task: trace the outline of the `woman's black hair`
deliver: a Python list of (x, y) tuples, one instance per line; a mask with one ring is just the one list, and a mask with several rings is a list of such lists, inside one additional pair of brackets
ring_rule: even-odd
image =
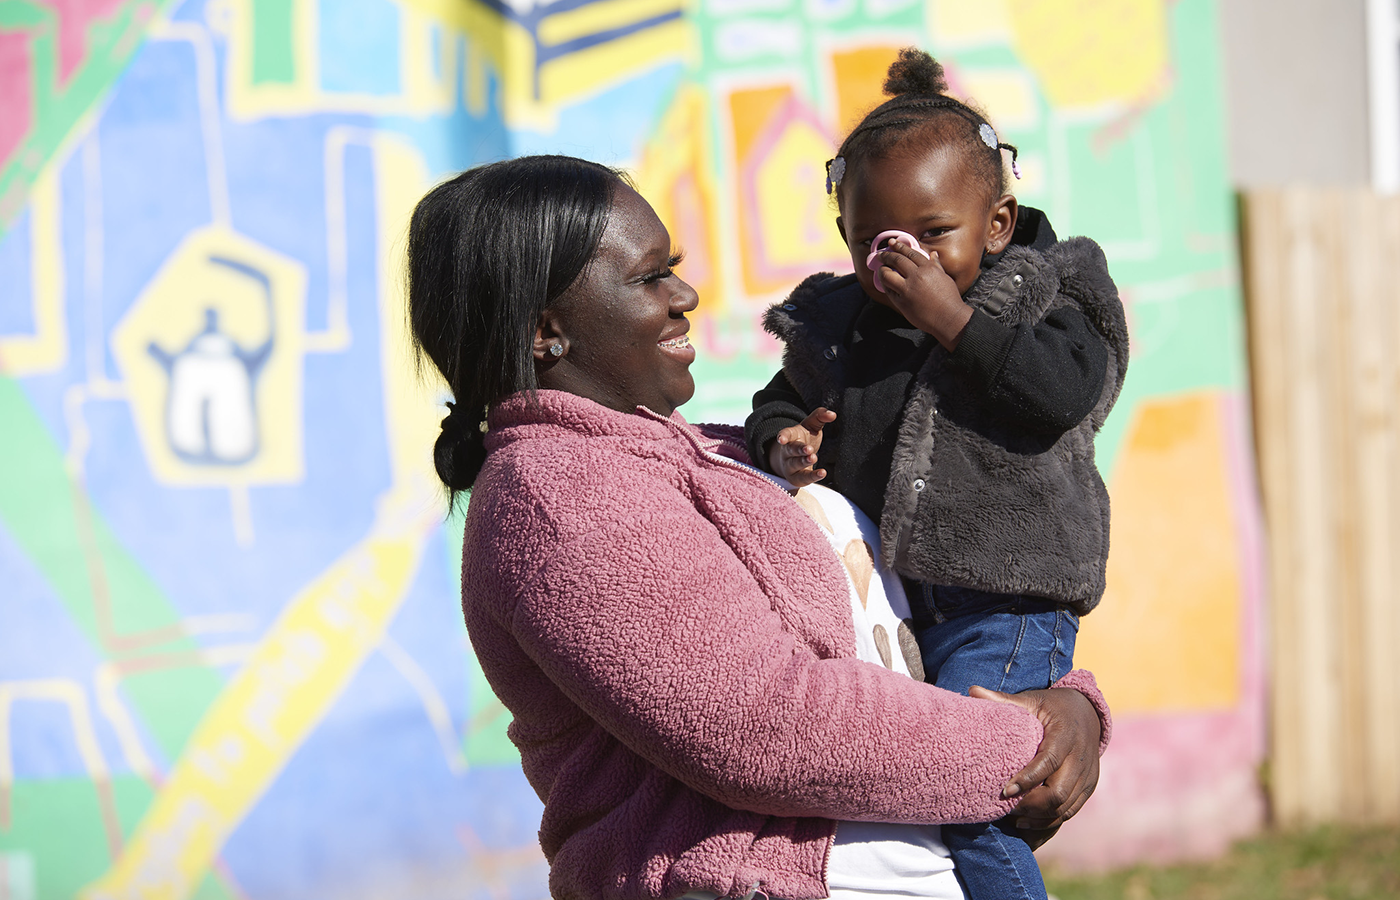
[(948, 95), (943, 66), (926, 52), (913, 47), (902, 49), (888, 70), (882, 91), (892, 98), (869, 112), (844, 140), (836, 156), (844, 161), (844, 172), (850, 172), (870, 159), (886, 157), (908, 139), (918, 137), (929, 143), (959, 143), (976, 177), (984, 182), (989, 202), (1010, 190), (1001, 152), (1009, 149), (1014, 164), (1017, 151), (1014, 146), (1000, 142), (983, 114), (968, 104)]
[(604, 165), (566, 156), (528, 156), (467, 170), (430, 190), (416, 206), (409, 225), (406, 274), (410, 327), (416, 349), (433, 363), (446, 380), (455, 398), (434, 448), (435, 468), (455, 501), (457, 493), (471, 488), (485, 460), (484, 427), (487, 406), (511, 394), (537, 389), (533, 342), (540, 314), (565, 292), (596, 255), (622, 175)]

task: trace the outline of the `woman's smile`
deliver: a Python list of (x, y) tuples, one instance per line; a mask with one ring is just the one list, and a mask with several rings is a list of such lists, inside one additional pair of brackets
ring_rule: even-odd
[(680, 336), (658, 342), (660, 347), (667, 353), (688, 364), (694, 360), (696, 356), (695, 348), (691, 344), (687, 334), (681, 334)]

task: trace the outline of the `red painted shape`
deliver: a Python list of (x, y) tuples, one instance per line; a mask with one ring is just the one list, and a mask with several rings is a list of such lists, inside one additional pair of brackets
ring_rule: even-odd
[(29, 35), (21, 32), (0, 32), (0, 110), (4, 110), (0, 117), (0, 171), (6, 166), (31, 128), (33, 116), (33, 77)]
[(113, 16), (124, 4), (124, 0), (48, 0), (48, 5), (54, 9), (58, 19), (58, 86), (60, 90), (65, 87), (72, 73), (81, 65), (88, 53), (88, 29), (96, 20)]

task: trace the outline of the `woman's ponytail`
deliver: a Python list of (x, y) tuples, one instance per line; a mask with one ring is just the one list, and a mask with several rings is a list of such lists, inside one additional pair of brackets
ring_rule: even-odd
[(434, 445), (434, 464), (439, 477), (454, 495), (471, 487), (480, 471), (486, 458), (484, 425), (485, 421), (484, 413), (472, 413), (464, 411), (460, 404), (448, 402), (449, 414), (441, 421), (441, 432)]

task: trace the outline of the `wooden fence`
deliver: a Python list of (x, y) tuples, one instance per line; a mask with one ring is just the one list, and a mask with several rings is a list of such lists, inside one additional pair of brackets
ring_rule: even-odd
[(1288, 189), (1247, 194), (1243, 201), (1245, 271), (1257, 446), (1270, 551), (1272, 716), (1269, 783), (1276, 820), (1288, 826), (1334, 820), (1400, 822), (1400, 201), (1359, 190)]

